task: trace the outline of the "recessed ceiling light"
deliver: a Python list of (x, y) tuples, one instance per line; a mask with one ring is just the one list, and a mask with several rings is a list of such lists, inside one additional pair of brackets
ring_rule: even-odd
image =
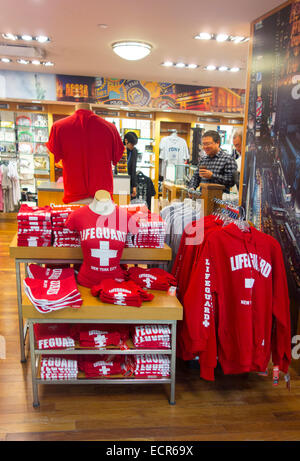
[(162, 63), (163, 66), (168, 67), (172, 67), (173, 66), (173, 62), (169, 61), (164, 61), (166, 62)]
[(49, 37), (41, 35), (39, 36), (38, 36), (34, 39), (40, 43), (45, 43), (49, 41), (50, 41)]
[(98, 24), (98, 28), (99, 27), (103, 29), (107, 29), (108, 27), (108, 25), (106, 24)]
[(198, 67), (198, 65), (196, 64), (189, 64), (187, 67), (190, 69), (194, 69)]
[(212, 38), (212, 34), (204, 32), (202, 33), (201, 33), (194, 37), (195, 39), (206, 40), (210, 40)]
[(6, 63), (8, 63), (12, 61), (11, 59), (4, 57), (5, 58), (1, 58), (1, 62)]
[(29, 61), (24, 59), (18, 59), (17, 62), (21, 64), (25, 64), (23, 65), (29, 64)]
[(222, 72), (224, 71), (227, 71), (228, 69), (228, 67), (226, 66), (221, 66), (217, 69)]
[(228, 34), (219, 34), (216, 36), (216, 40), (220, 42), (223, 42), (227, 40), (228, 38)]
[(216, 66), (214, 65), (208, 65), (207, 67), (206, 65), (206, 70), (211, 71), (216, 70)]
[(32, 60), (31, 63), (35, 65), (39, 65), (42, 63), (38, 60)]
[(27, 41), (32, 41), (33, 39), (34, 38), (30, 35), (25, 34), (21, 36), (22, 40)]
[(47, 66), (54, 66), (54, 63), (49, 61), (47, 61), (42, 63), (44, 64), (42, 65)]
[(2, 33), (2, 37), (5, 39), (10, 40), (17, 40), (18, 38), (19, 37), (14, 34), (10, 33), (4, 33), (3, 35)]
[(113, 51), (120, 57), (127, 60), (139, 60), (144, 58), (149, 55), (152, 49), (151, 45), (147, 43), (131, 41), (123, 41), (121, 42), (117, 42), (112, 45)]
[(238, 67), (233, 67), (229, 70), (232, 72), (237, 72), (241, 69)]
[(232, 36), (230, 37), (231, 41), (233, 41), (235, 43), (239, 43), (244, 40), (244, 37), (242, 36)]
[(180, 68), (184, 68), (186, 66), (183, 62), (179, 62), (177, 63), (176, 63), (175, 67)]

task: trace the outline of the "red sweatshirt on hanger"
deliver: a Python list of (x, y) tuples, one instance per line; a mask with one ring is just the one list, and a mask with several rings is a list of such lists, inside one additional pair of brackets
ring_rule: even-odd
[(286, 373), (291, 360), (291, 345), (289, 300), (285, 268), (280, 245), (274, 238), (251, 227), (248, 232), (241, 231), (236, 224), (231, 224), (208, 237), (196, 269), (184, 298), (184, 306), (189, 332), (189, 338), (192, 350), (195, 354), (199, 353), (206, 367), (213, 369), (216, 364), (216, 354), (225, 374), (231, 374), (265, 370), (272, 354), (273, 364), (279, 366), (280, 370)]

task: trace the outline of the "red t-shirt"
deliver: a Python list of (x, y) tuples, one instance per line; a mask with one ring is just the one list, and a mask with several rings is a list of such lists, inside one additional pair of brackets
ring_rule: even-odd
[(95, 192), (100, 189), (106, 190), (113, 194), (113, 187), (112, 162), (115, 166), (123, 155), (124, 147), (121, 138), (116, 128), (112, 123), (108, 122), (91, 111), (81, 109), (76, 111), (73, 115), (57, 121), (52, 126), (47, 146), (50, 152), (54, 153), (55, 163), (62, 159), (63, 165), (64, 195), (63, 202), (68, 203), (94, 196)]
[(120, 207), (116, 206), (114, 211), (109, 215), (100, 215), (94, 212), (88, 206), (84, 206), (79, 209), (71, 213), (66, 222), (65, 227), (71, 230), (77, 230), (80, 235), (81, 244), (83, 255), (83, 262), (78, 275), (78, 283), (83, 286), (90, 287), (98, 284), (104, 279), (118, 278), (123, 279), (124, 275), (120, 265), (120, 261), (126, 241), (130, 216), (127, 212)]

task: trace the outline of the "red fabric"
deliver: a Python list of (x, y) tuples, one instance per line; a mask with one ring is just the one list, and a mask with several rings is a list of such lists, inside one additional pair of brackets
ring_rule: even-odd
[(75, 347), (75, 342), (72, 333), (70, 325), (66, 324), (34, 324), (34, 331), (35, 337), (37, 344), (38, 349), (69, 349)]
[(176, 286), (176, 281), (175, 277), (164, 270), (160, 268), (152, 268), (146, 269), (139, 267), (132, 267), (128, 269), (129, 278), (141, 287), (149, 289), (167, 291), (170, 286)]
[(96, 377), (103, 376), (103, 377), (116, 374), (121, 374), (123, 371), (123, 363), (125, 363), (125, 358), (119, 355), (85, 355), (78, 360), (79, 369), (83, 371), (87, 378), (91, 378)]
[(191, 353), (200, 354), (203, 366), (210, 370), (216, 366), (216, 355), (225, 374), (241, 373), (253, 371), (265, 371), (271, 356), (274, 364), (279, 366), (281, 371), (286, 373), (291, 360), (289, 299), (284, 264), (280, 245), (275, 239), (251, 227), (249, 232), (243, 232), (233, 223), (216, 232), (209, 235), (197, 265), (194, 269), (189, 287), (184, 297), (184, 310), (188, 327)]
[(64, 193), (63, 202), (67, 203), (84, 199), (89, 197), (93, 197), (97, 190), (103, 189), (113, 193), (113, 187), (112, 162), (115, 166), (124, 153), (124, 146), (120, 136), (115, 126), (111, 123), (98, 116), (89, 110), (85, 110), (79, 109), (73, 115), (57, 121), (52, 126), (47, 146), (50, 152), (54, 153), (55, 163), (62, 159), (63, 165), (63, 171)]
[(87, 205), (71, 213), (65, 225), (69, 229), (80, 233), (81, 244), (83, 255), (83, 262), (78, 275), (78, 283), (89, 288), (100, 283), (102, 279), (113, 278), (124, 279), (124, 273), (120, 266), (120, 261), (125, 243), (128, 230), (128, 221), (130, 217), (126, 211), (115, 205), (115, 210), (108, 216), (96, 214)]
[(102, 280), (104, 281), (97, 285), (92, 287), (91, 292), (93, 296), (98, 296), (102, 302), (115, 304), (118, 305), (133, 306), (140, 307), (143, 301), (151, 301), (154, 297), (154, 295), (144, 290), (133, 282), (131, 281), (118, 282), (118, 281), (112, 279)]

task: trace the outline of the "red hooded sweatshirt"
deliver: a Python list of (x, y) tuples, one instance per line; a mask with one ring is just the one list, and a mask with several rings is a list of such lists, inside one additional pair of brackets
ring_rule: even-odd
[(225, 374), (243, 373), (253, 371), (265, 371), (271, 356), (274, 364), (279, 366), (280, 370), (286, 373), (291, 360), (290, 316), (288, 290), (285, 269), (280, 245), (274, 238), (251, 227), (248, 231), (241, 231), (236, 224), (231, 224), (216, 232), (209, 235), (197, 266), (184, 298), (184, 309), (188, 326), (190, 343), (193, 353), (199, 353), (200, 363), (208, 369), (203, 371), (202, 377), (211, 376), (216, 363), (217, 357)]

